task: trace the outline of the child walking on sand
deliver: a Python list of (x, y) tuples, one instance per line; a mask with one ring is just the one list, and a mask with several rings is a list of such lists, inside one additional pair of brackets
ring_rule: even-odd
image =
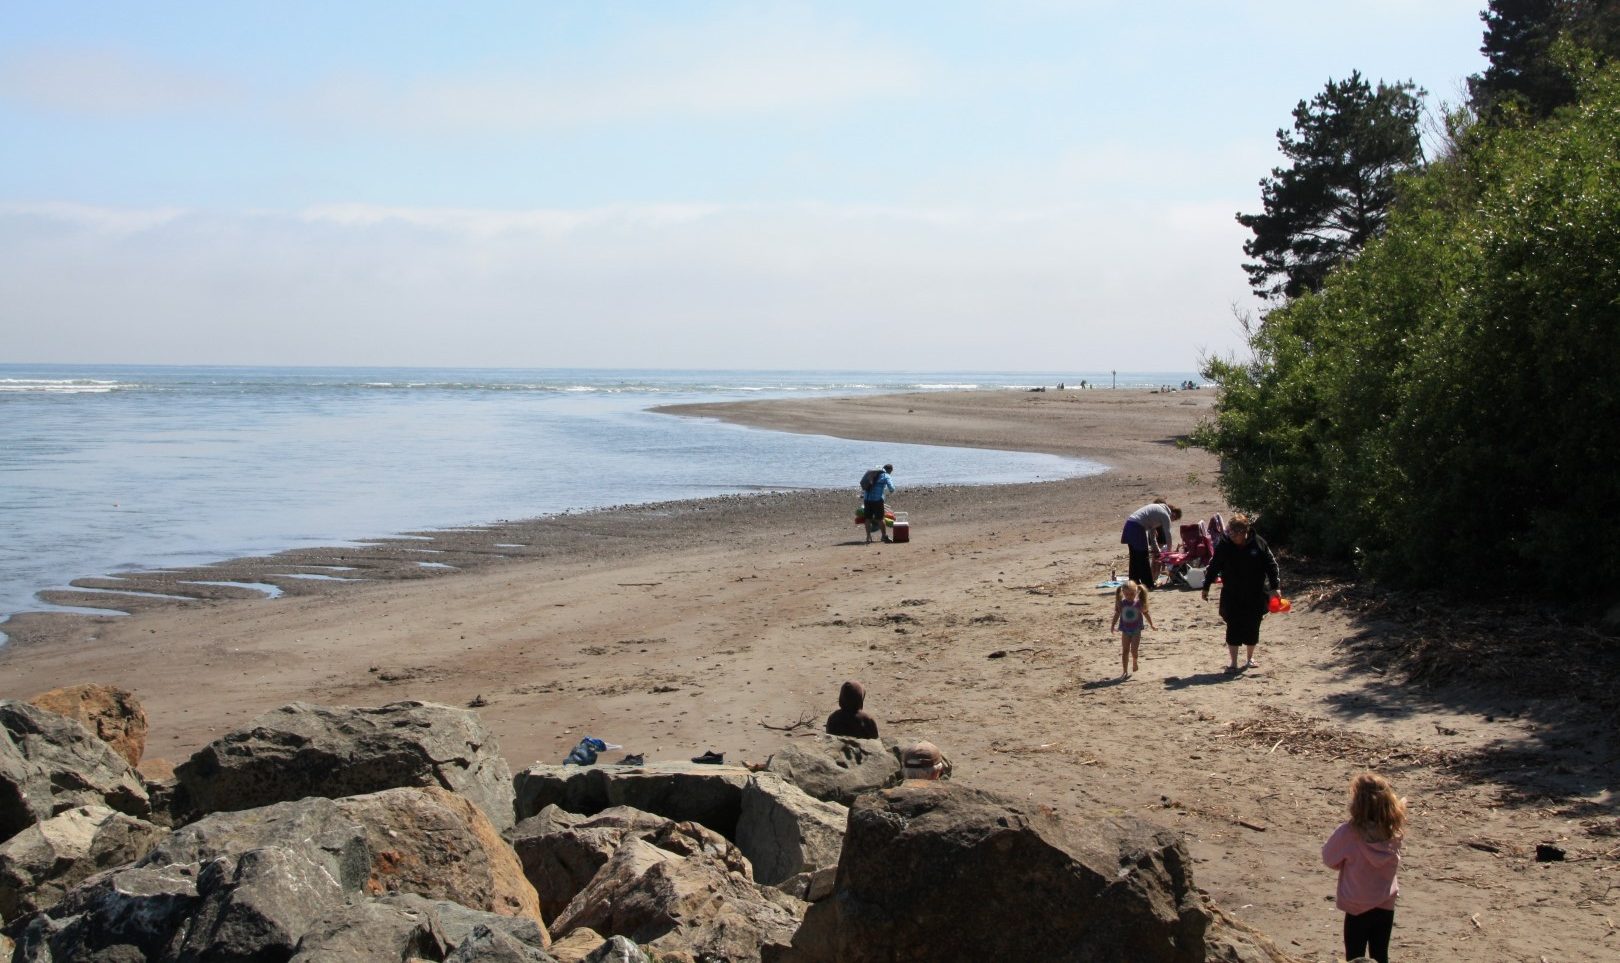
[(1127, 580), (1116, 593), (1116, 604), (1111, 630), (1121, 632), (1121, 643), (1122, 679), (1128, 678), (1138, 667), (1139, 646), (1144, 624), (1155, 629), (1148, 607), (1148, 597), (1140, 583), (1134, 580)]
[(1339, 871), (1336, 904), (1345, 914), (1343, 933), (1347, 960), (1368, 956), (1380, 963), (1389, 963), (1388, 951), (1399, 887), (1397, 876), (1406, 817), (1406, 801), (1397, 797), (1387, 778), (1369, 772), (1357, 775), (1350, 785), (1349, 820), (1339, 826), (1322, 847), (1323, 864)]

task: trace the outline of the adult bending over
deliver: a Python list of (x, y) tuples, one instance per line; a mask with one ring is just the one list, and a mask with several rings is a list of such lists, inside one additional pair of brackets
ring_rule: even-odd
[(885, 526), (885, 496), (895, 490), (891, 477), (894, 468), (892, 464), (884, 464), (881, 469), (872, 469), (863, 476), (861, 483), (863, 494), (863, 507), (866, 523), (866, 544), (871, 544), (874, 530), (880, 534), (882, 542), (887, 543), (892, 541)]
[(1151, 559), (1160, 549), (1169, 549), (1173, 544), (1173, 524), (1182, 517), (1181, 510), (1161, 499), (1137, 509), (1128, 517), (1123, 528), (1120, 541), (1129, 547), (1128, 579), (1136, 581), (1146, 590), (1150, 590), (1156, 580)]
[(1252, 531), (1249, 515), (1238, 513), (1230, 518), (1225, 538), (1216, 546), (1213, 559), (1206, 568), (1201, 597), (1207, 602), (1211, 586), (1219, 576), (1224, 579), (1218, 611), (1226, 626), (1226, 641), (1231, 662), (1226, 670), (1228, 674), (1238, 672), (1238, 646), (1247, 647), (1246, 668), (1255, 666), (1254, 653), (1259, 640), (1260, 624), (1267, 612), (1270, 598), (1280, 597), (1279, 569), (1274, 555), (1263, 539)]

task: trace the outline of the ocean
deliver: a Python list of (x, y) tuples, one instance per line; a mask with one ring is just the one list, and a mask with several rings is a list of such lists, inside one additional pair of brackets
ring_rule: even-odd
[[(650, 412), (651, 406), (691, 402), (981, 388), (1023, 389), (1062, 382), (1111, 384), (1109, 372), (937, 372), (408, 369), (0, 365), (0, 615), (62, 609), (38, 601), (34, 593), (83, 577), (198, 564), (301, 547), (344, 545), (401, 532), (464, 526), (620, 505), (765, 490), (854, 487), (862, 469), (887, 460), (898, 465), (896, 485), (1027, 482), (1078, 476), (1102, 470), (1086, 461), (1040, 454), (878, 443), (772, 432)], [(1193, 373), (1120, 373), (1119, 387), (1178, 384)]]

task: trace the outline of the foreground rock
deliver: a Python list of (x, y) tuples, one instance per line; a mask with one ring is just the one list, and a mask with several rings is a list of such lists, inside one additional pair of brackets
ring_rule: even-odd
[(1133, 819), (1067, 823), (1041, 808), (949, 783), (912, 783), (860, 798), (852, 808), (833, 898), (814, 905), (784, 959), (860, 961), (931, 959), (1087, 960), (1102, 963), (1200, 963), (1207, 960), (1275, 961), (1287, 958), (1252, 940), (1237, 947), (1213, 927), (1213, 915), (1191, 882), (1188, 856), (1175, 833)]
[[(406, 959), (393, 950), (439, 960), (481, 924), (542, 949), (550, 940), (538, 916), (538, 902), (517, 861), (478, 807), (444, 790), (406, 788), (337, 800), (315, 797), (245, 811), (216, 813), (173, 833), (134, 865), (92, 876), (21, 929), (17, 959), (34, 963), (83, 959), (262, 960)], [(424, 911), (422, 905), (452, 901), (460, 905)]]
[(132, 693), (121, 688), (98, 684), (83, 684), (50, 690), (31, 699), (30, 703), (40, 708), (74, 719), (107, 744), (133, 767), (139, 766), (143, 756), (149, 723), (144, 709)]
[(541, 919), (539, 899), (533, 886), (527, 882), (519, 859), (480, 809), (461, 796), (436, 788), (399, 789), (336, 800), (338, 809), (362, 828), (371, 858), (366, 887), (370, 893), (405, 892), (447, 900), (502, 915)]
[(33, 824), (79, 806), (99, 805), (143, 819), (151, 810), (142, 782), (124, 758), (76, 721), (18, 700), (0, 700), (0, 840), (5, 840)]
[(698, 822), (728, 838), (734, 838), (741, 807), (742, 790), (751, 774), (745, 767), (665, 762), (631, 767), (608, 765), (580, 766), (534, 765), (516, 775), (515, 783), (517, 819), (526, 819), (552, 804), (570, 812), (591, 816), (611, 807), (626, 806), (672, 820)]
[(475, 802), (502, 831), (514, 825), (511, 775), (494, 738), (473, 711), (429, 703), (401, 702), (377, 708), (324, 707), (296, 702), (256, 718), (246, 727), (215, 741), (175, 769), (190, 806), (203, 813), (248, 809), (311, 796), (346, 797), (400, 787), (443, 786)]
[(849, 810), (844, 806), (819, 800), (778, 776), (766, 772), (752, 776), (744, 790), (736, 840), (739, 848), (751, 863), (755, 880), (760, 883), (775, 885), (801, 873), (811, 873), (838, 864)]
[(812, 738), (797, 740), (774, 753), (767, 762), (766, 770), (795, 785), (814, 798), (847, 806), (859, 795), (899, 784), (902, 778), (902, 771), (894, 745), (878, 740), (866, 740), (820, 734)]
[(126, 865), (143, 857), (167, 832), (151, 823), (99, 806), (75, 808), (33, 825), (0, 845), (0, 920), (13, 921), (24, 915), (54, 906), (68, 889), (97, 872)]
[(625, 841), (601, 870), (556, 919), (555, 928), (562, 936), (577, 927), (587, 927), (606, 936), (624, 936), (656, 953), (685, 953), (697, 959), (759, 960), (768, 948), (787, 946), (805, 908), (804, 904), (771, 888), (759, 886), (715, 856), (703, 852), (681, 855), (637, 837)]
[(584, 889), (627, 839), (644, 839), (678, 856), (703, 854), (719, 860), (730, 871), (752, 880), (751, 864), (737, 847), (714, 831), (694, 822), (677, 822), (627, 807), (614, 807), (590, 817), (569, 813), (553, 805), (516, 826), (511, 839), (528, 879), (540, 895), (544, 920), (549, 924), (578, 893)]

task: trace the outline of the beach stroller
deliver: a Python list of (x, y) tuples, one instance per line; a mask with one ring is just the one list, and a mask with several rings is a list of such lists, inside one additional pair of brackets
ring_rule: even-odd
[[(1203, 584), (1202, 570), (1213, 559), (1215, 542), (1210, 532), (1210, 525), (1200, 522), (1180, 525), (1181, 546), (1176, 550), (1161, 552), (1160, 560), (1169, 576), (1169, 584), (1183, 587), (1200, 588)], [(1210, 523), (1224, 531), (1224, 526), (1220, 516), (1216, 514)]]

